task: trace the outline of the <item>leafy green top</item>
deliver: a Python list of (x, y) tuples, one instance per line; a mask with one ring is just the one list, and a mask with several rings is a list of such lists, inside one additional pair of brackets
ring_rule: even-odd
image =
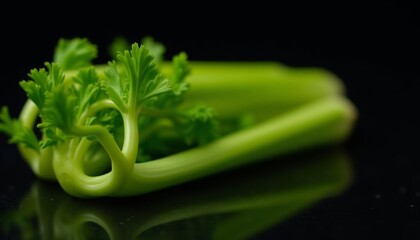
[(86, 38), (76, 38), (71, 40), (65, 39), (60, 39), (54, 53), (54, 62), (60, 63), (61, 67), (65, 70), (69, 70), (76, 69), (90, 65), (92, 60), (97, 57), (97, 47), (89, 42)]
[[(30, 100), (38, 107), (41, 123), (37, 125), (42, 131), (42, 138), (38, 140), (33, 129), (25, 128), (20, 121), (10, 117), (7, 108), (3, 108), (0, 117), (0, 130), (11, 136), (11, 142), (22, 144), (39, 152), (43, 148), (51, 147), (60, 143), (64, 145), (80, 143), (84, 137), (91, 141), (100, 140), (104, 129), (112, 135), (117, 145), (121, 147), (131, 141), (135, 141), (140, 135), (138, 148), (145, 159), (155, 155), (156, 143), (160, 145), (158, 149), (169, 148), (174, 139), (184, 138), (186, 145), (205, 144), (218, 136), (217, 124), (212, 110), (204, 106), (200, 106), (190, 109), (181, 109), (180, 105), (189, 87), (186, 78), (190, 72), (186, 53), (181, 53), (173, 58), (173, 72), (170, 78), (161, 74), (159, 70), (159, 65), (162, 61), (165, 49), (163, 45), (155, 42), (150, 38), (145, 38), (144, 45), (132, 44), (131, 50), (121, 50), (124, 46), (120, 44), (120, 50), (113, 61), (109, 62), (103, 75), (98, 74), (96, 67), (90, 64), (97, 54), (96, 46), (92, 44), (86, 39), (77, 38), (72, 40), (60, 39), (54, 55), (54, 62), (45, 64), (45, 68), (33, 69), (28, 75), (30, 79), (19, 82)], [(66, 77), (68, 70), (77, 71), (72, 77)], [(168, 138), (164, 133), (172, 132)], [(136, 133), (138, 137), (129, 136)]]

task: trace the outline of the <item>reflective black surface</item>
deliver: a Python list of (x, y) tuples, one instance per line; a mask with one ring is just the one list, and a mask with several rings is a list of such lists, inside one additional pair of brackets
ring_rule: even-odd
[(219, 175), (203, 180), (139, 197), (118, 199), (103, 199), (89, 200), (73, 198), (64, 192), (55, 184), (38, 181), (34, 182), (26, 194), (18, 201), (19, 205), (2, 213), (1, 218), (6, 235), (15, 231), (23, 239), (69, 239), (73, 238), (90, 239), (244, 239), (257, 238), (272, 228), (323, 200), (340, 194), (347, 189), (351, 182), (353, 173), (350, 159), (344, 152), (330, 149), (313, 153), (285, 158), (280, 161), (271, 161)]
[[(350, 184), (329, 179), (340, 176), (308, 171), (315, 180), (301, 179), (293, 184), (279, 182), (276, 189), (258, 187), (264, 183), (258, 175), (277, 168), (279, 172), (305, 171), (305, 165), (323, 167), (316, 162), (333, 161), (322, 157), (336, 150), (310, 152), (292, 157), (276, 158), (256, 166), (243, 169), (146, 196), (121, 200), (110, 199), (89, 201), (71, 198), (61, 192), (55, 185), (37, 182), (12, 145), (7, 145), (5, 137), (0, 136), (0, 225), (0, 239), (27, 239), (58, 234), (55, 239), (65, 238), (63, 234), (88, 234), (86, 239), (97, 239), (110, 233), (127, 235), (132, 234), (147, 239), (210, 239), (216, 232), (243, 234), (255, 239), (420, 239), (420, 207), (419, 120), (418, 113), (419, 79), (418, 69), (419, 41), (415, 7), (402, 3), (383, 2), (379, 4), (347, 5), (323, 5), (317, 2), (311, 5), (289, 4), (281, 9), (262, 4), (246, 6), (244, 10), (205, 6), (213, 14), (206, 14), (201, 11), (189, 11), (183, 16), (171, 16), (166, 24), (144, 24), (136, 15), (123, 19), (106, 21), (78, 9), (79, 22), (74, 18), (61, 21), (62, 27), (52, 29), (48, 23), (61, 17), (52, 13), (38, 14), (29, 21), (20, 21), (21, 11), (1, 21), (3, 31), (2, 69), (0, 95), (0, 105), (9, 105), (13, 114), (18, 114), (25, 98), (17, 83), (32, 67), (38, 67), (52, 55), (52, 48), (59, 37), (86, 36), (99, 45), (101, 52), (98, 62), (106, 61), (106, 48), (115, 35), (122, 34), (135, 42), (147, 33), (167, 44), (168, 56), (185, 49), (194, 60), (253, 60), (278, 61), (293, 66), (319, 66), (330, 70), (342, 79), (347, 87), (347, 94), (359, 109), (359, 119), (352, 137), (339, 147), (352, 175)], [(252, 176), (244, 182), (254, 186), (243, 192), (239, 189), (229, 190), (229, 186), (242, 179), (242, 174)], [(262, 201), (276, 199), (257, 211), (258, 197)], [(289, 199), (289, 193), (299, 191), (303, 198)], [(326, 186), (322, 191), (305, 188), (305, 186)], [(327, 178), (325, 182), (317, 182), (316, 173)], [(248, 202), (239, 196), (248, 196), (256, 201)], [(37, 34), (28, 34), (29, 29), (36, 29)], [(134, 219), (133, 212), (144, 217)]]

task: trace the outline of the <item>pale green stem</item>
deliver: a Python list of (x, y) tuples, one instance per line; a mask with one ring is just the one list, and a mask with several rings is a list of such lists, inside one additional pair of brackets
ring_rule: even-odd
[(87, 119), (90, 117), (94, 115), (98, 112), (104, 109), (111, 108), (116, 109), (124, 113), (125, 109), (118, 109), (118, 108), (115, 104), (115, 103), (108, 99), (105, 99), (94, 103), (88, 107), (86, 111), (81, 115), (78, 121), (78, 125), (84, 125)]
[(137, 111), (130, 111), (127, 113), (123, 113), (122, 115), (124, 126), (124, 141), (122, 149), (122, 153), (125, 157), (128, 162), (128, 163), (133, 164), (136, 162), (138, 150), (139, 139), (140, 131), (139, 133), (138, 122), (138, 116), (136, 112)]
[[(95, 115), (98, 112), (105, 109), (110, 108), (119, 110), (118, 109), (118, 108), (115, 104), (115, 103), (108, 99), (105, 99), (100, 101), (96, 102), (88, 107), (86, 111), (83, 112), (78, 121), (78, 125), (84, 126), (88, 118)], [(69, 148), (69, 152), (70, 151), (74, 152), (78, 145), (81, 139), (76, 137), (70, 140)]]
[(122, 189), (111, 195), (118, 196), (135, 195), (160, 189), (228, 169), (277, 154), (285, 154), (298, 149), (303, 149), (329, 143), (335, 143), (348, 135), (356, 114), (352, 104), (343, 98), (336, 97), (319, 100), (279, 116), (248, 129), (231, 134), (207, 145), (189, 150), (160, 159), (144, 163), (136, 164), (132, 175)]
[[(35, 175), (41, 178), (51, 180), (56, 179), (54, 171), (52, 165), (52, 161), (53, 149), (49, 148), (42, 149), (38, 152), (21, 144), (18, 144), (18, 149), (25, 161), (29, 164)], [(39, 112), (38, 108), (32, 100), (27, 100), (20, 114), (19, 119), (22, 123), (24, 128), (33, 129)]]
[(84, 173), (82, 164), (81, 163), (83, 156), (88, 150), (90, 144), (88, 143), (86, 138), (82, 139), (76, 151), (75, 159), (63, 159), (60, 157), (65, 156), (65, 153), (55, 157), (54, 160), (54, 170), (56, 171), (58, 180), (63, 188), (72, 195), (84, 197), (87, 196), (99, 196), (108, 195), (116, 191), (127, 180), (126, 178), (131, 175), (134, 163), (128, 161), (119, 148), (111, 134), (103, 127), (94, 125), (96, 126), (80, 127), (76, 127), (71, 130), (72, 134), (83, 137), (84, 136), (95, 136), (110, 157), (112, 165), (112, 169), (109, 173), (99, 176), (89, 176)]

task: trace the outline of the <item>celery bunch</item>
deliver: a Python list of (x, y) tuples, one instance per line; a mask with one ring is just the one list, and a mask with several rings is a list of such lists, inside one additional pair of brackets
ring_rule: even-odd
[[(40, 178), (57, 180), (68, 194), (81, 197), (116, 196), (130, 196), (157, 190), (275, 155), (282, 154), (343, 140), (349, 134), (356, 116), (354, 105), (343, 95), (343, 87), (336, 77), (322, 69), (294, 69), (271, 63), (234, 63), (188, 62), (186, 53), (177, 54), (170, 63), (162, 61), (163, 46), (150, 40), (141, 45), (133, 43), (130, 50), (120, 51), (108, 65), (92, 65), (91, 61), (97, 56), (97, 47), (85, 39), (63, 40), (58, 43), (53, 61), (44, 68), (31, 70), (28, 80), (19, 82), (29, 99), (23, 108), (19, 119), (11, 119), (7, 107), (3, 108), (0, 117), (0, 130), (9, 135), (11, 143), (17, 143), (23, 157)], [(35, 126), (40, 132), (37, 137)]]

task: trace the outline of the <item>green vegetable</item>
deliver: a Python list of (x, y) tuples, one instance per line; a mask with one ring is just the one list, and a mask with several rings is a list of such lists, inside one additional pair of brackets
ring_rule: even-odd
[[(7, 108), (3, 108), (0, 117), (0, 130), (11, 136), (10, 141), (17, 144), (22, 155), (37, 176), (46, 179), (56, 179), (69, 194), (80, 197), (117, 196), (136, 195), (164, 188), (278, 154), (282, 154), (343, 140), (351, 130), (355, 116), (354, 106), (342, 95), (342, 87), (338, 79), (326, 71), (318, 69), (293, 69), (270, 63), (213, 63), (199, 62), (189, 65), (185, 52), (173, 57), (172, 66), (161, 60), (165, 48), (151, 39), (145, 39), (145, 45), (132, 44), (131, 49), (117, 53), (117, 58), (106, 65), (93, 66), (90, 61), (97, 55), (96, 47), (84, 39), (68, 40), (60, 40), (52, 63), (46, 63), (44, 68), (31, 70), (29, 80), (20, 82), (29, 99), (23, 108), (19, 120), (10, 118)], [(41, 139), (37, 138), (34, 126), (37, 121)]]

